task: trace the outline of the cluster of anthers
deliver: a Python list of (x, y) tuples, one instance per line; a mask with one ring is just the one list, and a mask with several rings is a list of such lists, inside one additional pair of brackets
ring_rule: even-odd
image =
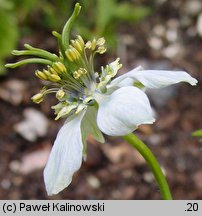
[[(14, 68), (29, 63), (38, 63), (47, 64), (47, 68), (42, 70), (36, 70), (35, 75), (45, 83), (44, 87), (37, 94), (32, 97), (33, 102), (38, 103), (42, 102), (45, 96), (50, 93), (55, 93), (56, 97), (59, 101), (58, 105), (52, 106), (55, 111), (56, 116), (56, 120), (62, 117), (68, 117), (68, 115), (77, 114), (81, 111), (88, 105), (95, 103), (95, 102), (92, 96), (96, 90), (100, 91), (104, 93), (106, 90), (106, 86), (117, 73), (118, 69), (122, 66), (119, 62), (119, 58), (115, 61), (105, 67), (101, 67), (101, 72), (95, 72), (93, 61), (96, 54), (102, 54), (106, 52), (105, 39), (102, 37), (96, 40), (95, 38), (91, 41), (84, 42), (83, 38), (78, 34), (75, 39), (70, 41), (66, 50), (62, 46), (59, 55), (58, 55), (33, 47), (27, 44), (24, 45), (27, 50), (20, 50), (22, 51), (15, 50), (11, 53), (15, 55), (33, 55), (41, 58), (32, 58), (20, 61), (16, 63), (5, 65), (8, 67)], [(62, 37), (57, 32), (53, 32), (53, 35), (59, 39)]]
[[(52, 107), (57, 115), (56, 120), (62, 117), (66, 117), (73, 112), (77, 114), (93, 101), (92, 95), (96, 88), (100, 88), (103, 90), (107, 83), (106, 80), (110, 81), (110, 78), (116, 74), (113, 70), (114, 68), (109, 65), (102, 69), (102, 73), (95, 72), (93, 66), (93, 60), (96, 53), (102, 54), (106, 52), (105, 42), (105, 38), (94, 39), (85, 43), (82, 37), (78, 35), (75, 40), (71, 40), (69, 47), (65, 52), (65, 56), (60, 55), (60, 57), (57, 57), (56, 61), (47, 66), (47, 68), (42, 71), (37, 70), (35, 73), (37, 77), (46, 82), (45, 85), (40, 92), (32, 97), (32, 99), (35, 103), (39, 103), (43, 101), (44, 96), (49, 93), (55, 93), (59, 103)], [(103, 76), (106, 73), (108, 77)]]

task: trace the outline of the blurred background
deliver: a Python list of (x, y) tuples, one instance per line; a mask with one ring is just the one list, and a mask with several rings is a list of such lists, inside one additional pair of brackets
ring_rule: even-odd
[[(54, 95), (47, 97), (45, 101), (38, 105), (31, 102), (30, 97), (39, 91), (41, 84), (34, 75), (34, 71), (42, 66), (38, 65), (29, 65), (8, 71), (4, 66), (5, 62), (14, 62), (20, 59), (10, 55), (12, 49), (23, 49), (23, 44), (25, 43), (57, 53), (56, 41), (51, 34), (52, 30), (61, 31), (64, 24), (71, 13), (76, 1), (64, 0), (0, 0), (0, 140), (0, 199), (162, 199), (152, 174), (141, 156), (120, 138), (106, 137), (106, 144), (99, 144), (92, 137), (88, 137), (88, 156), (82, 167), (74, 177), (72, 184), (60, 194), (50, 197), (46, 195), (42, 172), (58, 130), (63, 125), (63, 120), (54, 121), (54, 114), (50, 107), (56, 103)], [(82, 10), (73, 28), (72, 35), (80, 34), (88, 40), (94, 37), (105, 36), (107, 41), (108, 53), (99, 57), (96, 63), (97, 67), (113, 61), (117, 56), (121, 58), (121, 63), (124, 65), (119, 74), (123, 73), (139, 65), (151, 69), (185, 70), (200, 81), (196, 87), (192, 87), (185, 83), (168, 87), (160, 90), (149, 90), (148, 94), (155, 111), (157, 120), (154, 125), (142, 125), (135, 133), (150, 147), (160, 163), (166, 175), (175, 199), (202, 199), (202, 144), (198, 138), (192, 136), (192, 132), (202, 127), (202, 85), (202, 0), (195, 0), (81, 0)]]

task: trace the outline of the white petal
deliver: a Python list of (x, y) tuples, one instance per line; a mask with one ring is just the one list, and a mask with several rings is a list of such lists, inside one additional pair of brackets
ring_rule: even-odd
[(135, 87), (123, 87), (113, 92), (111, 95), (95, 95), (95, 99), (96, 99), (99, 105), (97, 120), (98, 126), (102, 132), (112, 136), (120, 136), (128, 134), (135, 130), (140, 124), (150, 124), (154, 122), (154, 117), (153, 119), (151, 107), (148, 99), (145, 93), (139, 89)]
[(132, 79), (131, 80), (130, 75), (129, 73), (134, 72), (132, 73), (143, 70), (143, 67), (139, 66), (135, 68), (131, 71), (120, 76), (119, 76), (113, 80), (112, 81), (108, 87), (110, 88), (111, 87), (118, 86), (120, 87), (127, 86), (131, 85), (132, 86), (134, 82), (132, 77)]
[[(189, 74), (183, 71), (176, 71), (156, 70), (143, 70), (137, 71), (137, 69), (135, 69), (131, 71), (117, 78), (118, 79), (119, 78), (119, 80), (115, 80), (111, 82), (111, 85), (116, 85), (120, 87), (123, 86), (133, 85), (135, 83), (133, 82), (138, 82), (142, 83), (145, 87), (150, 88), (160, 88), (164, 87), (181, 82), (186, 82), (192, 85), (196, 85), (197, 84), (197, 80), (189, 75)], [(120, 77), (124, 76), (123, 79)]]
[(81, 121), (86, 111), (82, 111), (79, 115), (75, 116), (72, 120), (63, 125), (58, 134), (55, 141), (47, 163), (44, 172), (44, 179), (48, 195), (52, 195), (58, 193), (70, 184), (72, 179), (73, 174), (80, 168), (82, 160), (82, 154), (83, 148), (81, 132), (80, 125), (81, 125)]

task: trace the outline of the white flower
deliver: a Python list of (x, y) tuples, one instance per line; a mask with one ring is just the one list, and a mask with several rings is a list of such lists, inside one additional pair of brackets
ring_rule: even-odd
[[(119, 60), (116, 60), (105, 68), (102, 68), (102, 73), (99, 77), (99, 82), (93, 79), (85, 83), (88, 88), (88, 92), (82, 103), (76, 104), (73, 111), (59, 132), (56, 139), (44, 171), (44, 176), (46, 188), (49, 195), (56, 194), (62, 190), (70, 184), (74, 173), (80, 168), (82, 161), (83, 154), (85, 154), (86, 144), (86, 139), (88, 134), (92, 134), (94, 138), (101, 142), (105, 142), (101, 132), (113, 136), (122, 136), (131, 133), (141, 124), (152, 124), (155, 120), (152, 114), (152, 111), (149, 100), (143, 90), (145, 88), (159, 88), (181, 82), (187, 82), (192, 85), (196, 85), (197, 80), (193, 78), (187, 73), (182, 71), (144, 70), (140, 67), (137, 68), (111, 81), (120, 67)], [(63, 106), (60, 102), (61, 110)]]
[(41, 71), (37, 70), (34, 74), (43, 81), (44, 86), (39, 93), (32, 97), (32, 100), (37, 103), (42, 102), (45, 96), (50, 93), (54, 93), (59, 103), (51, 108), (55, 109), (56, 119), (63, 118), (67, 119), (57, 136), (44, 171), (44, 178), (47, 191), (49, 195), (56, 194), (62, 190), (70, 184), (74, 173), (79, 169), (86, 152), (86, 139), (89, 134), (93, 135), (95, 139), (100, 142), (104, 142), (104, 138), (102, 132), (108, 135), (115, 136), (119, 136), (126, 135), (132, 132), (141, 124), (152, 124), (155, 120), (153, 116), (149, 100), (144, 91), (145, 88), (159, 88), (180, 82), (187, 82), (192, 85), (196, 85), (197, 81), (185, 72), (150, 70), (144, 70), (141, 66), (117, 78), (113, 79), (122, 65), (119, 62), (119, 58), (105, 67), (101, 67), (101, 71), (96, 72), (94, 68), (93, 62), (95, 54), (102, 54), (106, 52), (105, 42), (105, 38), (95, 39), (86, 43), (79, 34), (74, 40), (69, 41), (71, 27), (81, 8), (78, 2), (74, 7), (74, 12), (65, 25), (61, 34), (54, 31), (53, 35), (57, 38), (59, 47), (59, 55), (25, 44), (26, 50), (14, 50), (13, 54), (19, 56), (34, 56), (34, 58), (24, 59), (14, 63), (7, 64), (6, 67), (14, 68), (25, 64), (36, 63), (44, 64), (48, 67)]

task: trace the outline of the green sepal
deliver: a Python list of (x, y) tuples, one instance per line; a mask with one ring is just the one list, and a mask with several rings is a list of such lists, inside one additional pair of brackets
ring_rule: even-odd
[(81, 127), (82, 139), (84, 147), (84, 156), (86, 152), (86, 140), (88, 135), (90, 134), (99, 142), (104, 143), (105, 141), (104, 137), (103, 136), (97, 125), (96, 121), (97, 115), (97, 111), (96, 107), (92, 106), (88, 106), (88, 107), (85, 114), (83, 119), (81, 123)]
[(73, 23), (77, 16), (78, 16), (81, 9), (81, 7), (79, 3), (76, 3), (75, 6), (72, 16), (69, 18), (64, 27), (62, 33), (62, 45), (64, 50), (68, 49), (69, 45), (69, 41), (70, 31)]

